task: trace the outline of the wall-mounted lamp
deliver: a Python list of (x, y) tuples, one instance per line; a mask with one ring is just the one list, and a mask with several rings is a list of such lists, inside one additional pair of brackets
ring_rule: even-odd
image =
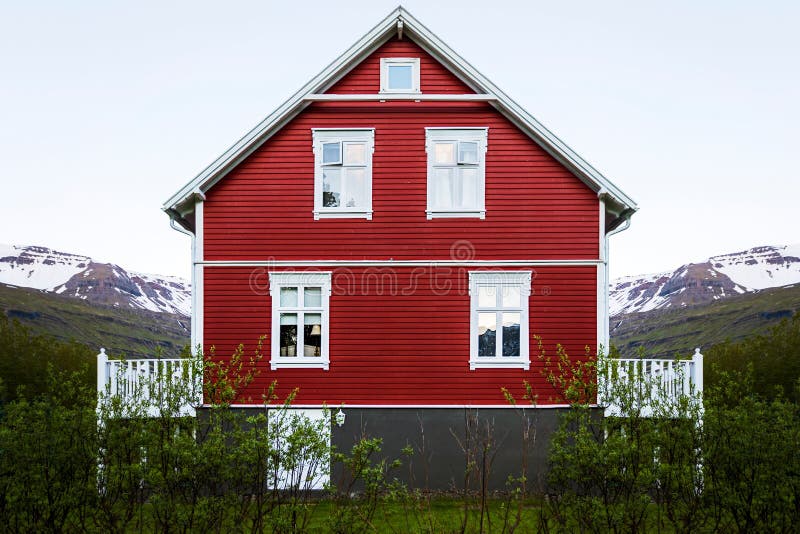
[(337, 412), (334, 415), (334, 419), (336, 424), (340, 427), (344, 425), (346, 417), (346, 415), (340, 407)]

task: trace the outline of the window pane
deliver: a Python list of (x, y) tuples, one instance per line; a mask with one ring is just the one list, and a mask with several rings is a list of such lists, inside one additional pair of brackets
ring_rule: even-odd
[(496, 356), (496, 315), (493, 311), (492, 313), (478, 313), (478, 356), (483, 357), (492, 357)]
[(322, 307), (322, 292), (320, 287), (308, 287), (304, 289), (304, 307), (308, 308), (311, 307)]
[(322, 322), (322, 318), (321, 314), (305, 314), (304, 319), (305, 324), (304, 327), (304, 356), (321, 356)]
[(412, 89), (412, 65), (388, 65), (388, 89)]
[(366, 162), (366, 145), (362, 143), (344, 143), (344, 159), (343, 163), (346, 165), (364, 165)]
[(297, 314), (281, 314), (280, 321), (280, 356), (288, 356), (292, 357), (297, 355), (296, 349), (297, 347)]
[(462, 168), (460, 171), (460, 181), (458, 193), (455, 198), (458, 202), (454, 207), (465, 208), (473, 208), (477, 207), (477, 187), (478, 185), (477, 170), (473, 168)]
[(366, 206), (366, 188), (365, 169), (361, 168), (348, 168), (346, 171), (346, 182), (344, 185), (345, 194), (344, 205), (348, 207), (361, 207)]
[(502, 355), (508, 357), (520, 356), (520, 313), (503, 313), (503, 351)]
[(280, 325), (297, 325), (297, 313), (281, 313), (280, 318)]
[(448, 168), (435, 169), (434, 196), (434, 205), (438, 208), (451, 208), (453, 204), (452, 196), (453, 178), (455, 169)]
[(341, 190), (342, 192), (341, 183), (340, 169), (324, 168), (323, 173), (323, 192), (322, 207), (336, 207), (340, 206)]
[(521, 294), (519, 286), (502, 286), (502, 303), (503, 307), (521, 307)]
[(451, 142), (452, 143), (434, 143), (434, 162), (437, 164), (455, 164), (455, 158), (456, 144)]
[(298, 289), (295, 287), (282, 287), (280, 290), (280, 305), (283, 307), (296, 307), (298, 304)]
[(497, 291), (495, 286), (478, 286), (478, 306), (481, 308), (494, 308), (497, 306), (497, 302), (496, 297)]
[(336, 164), (341, 163), (341, 143), (337, 142), (332, 143), (323, 143), (323, 164)]
[(459, 163), (472, 164), (478, 164), (478, 142), (459, 142), (459, 152), (458, 159)]

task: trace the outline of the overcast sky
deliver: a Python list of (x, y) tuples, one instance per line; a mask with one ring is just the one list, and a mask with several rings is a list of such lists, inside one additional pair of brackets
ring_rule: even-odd
[[(189, 276), (189, 238), (171, 230), (160, 208), (165, 200), (398, 5), (384, 0), (324, 2), (149, 2), (133, 2), (3, 2), (0, 15), (0, 244), (36, 244), (87, 255), (143, 272)], [(671, 2), (483, 2), (411, 0), (404, 3), (411, 13), (639, 203), (630, 229), (612, 238), (612, 277), (669, 269), (685, 262), (757, 245), (800, 243), (798, 149), (800, 137), (800, 2), (675, 1)]]

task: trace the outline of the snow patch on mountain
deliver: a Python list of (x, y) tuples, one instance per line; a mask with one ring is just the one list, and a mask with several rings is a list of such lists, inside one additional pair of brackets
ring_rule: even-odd
[(800, 283), (800, 244), (784, 246), (763, 246), (744, 251), (710, 257), (706, 262), (686, 264), (673, 271), (651, 274), (621, 277), (610, 283), (609, 306), (611, 317), (623, 313), (632, 313), (686, 306), (724, 299), (730, 296)]
[(748, 291), (754, 291), (796, 283), (800, 280), (800, 244), (780, 247), (758, 247), (745, 252), (715, 256), (709, 259), (715, 269), (729, 277)]
[(49, 291), (52, 291), (80, 272), (84, 271), (91, 261), (89, 257), (57, 252), (44, 247), (34, 246), (13, 246), (0, 244), (0, 282), (11, 285)]
[(37, 246), (12, 246), (0, 244), (0, 283), (62, 294), (100, 304), (190, 316), (191, 310), (191, 291), (189, 283), (179, 277), (130, 272), (115, 264), (94, 262), (90, 257), (60, 252)]

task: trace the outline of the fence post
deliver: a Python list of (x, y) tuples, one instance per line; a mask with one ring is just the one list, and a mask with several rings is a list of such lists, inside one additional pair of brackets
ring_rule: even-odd
[(692, 358), (693, 365), (694, 369), (694, 377), (695, 393), (703, 393), (703, 356), (700, 352), (700, 348), (699, 347), (695, 349), (695, 353)]
[(108, 378), (107, 373), (107, 369), (108, 357), (105, 352), (105, 348), (100, 348), (100, 352), (97, 356), (97, 390), (99, 395), (106, 391), (106, 386)]

